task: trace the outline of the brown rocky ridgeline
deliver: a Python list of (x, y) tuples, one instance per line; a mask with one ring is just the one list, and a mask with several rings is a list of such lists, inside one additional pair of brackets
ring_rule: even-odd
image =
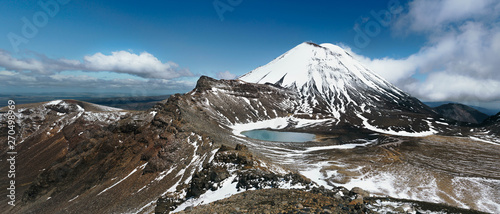
[[(1, 198), (0, 209), (8, 213), (86, 213), (137, 212), (150, 201), (154, 201), (170, 187), (179, 182), (185, 182), (204, 163), (209, 161), (210, 155), (218, 148), (208, 137), (196, 134), (187, 128), (174, 100), (165, 101), (148, 111), (122, 111), (79, 101), (70, 100), (16, 106), (18, 109), (16, 130), (18, 134), (17, 147), (16, 206), (7, 206), (6, 197)], [(2, 143), (0, 158), (6, 160), (7, 148)], [(7, 176), (0, 176), (1, 189), (8, 183)], [(160, 174), (171, 168), (171, 173), (164, 175), (159, 179)], [(1, 132), (0, 139), (6, 141), (6, 132)], [(8, 166), (2, 163), (0, 171), (4, 172)], [(151, 209), (155, 206), (151, 204), (146, 208)], [(2, 130), (6, 128), (2, 121)]]

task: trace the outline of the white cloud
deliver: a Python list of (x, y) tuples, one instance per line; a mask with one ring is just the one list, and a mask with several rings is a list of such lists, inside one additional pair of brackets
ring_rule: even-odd
[[(391, 82), (415, 96), (425, 100), (441, 100), (467, 102), (476, 100), (485, 101), (491, 101), (500, 100), (500, 78), (498, 74), (500, 66), (500, 2), (487, 0), (475, 1), (466, 1), (442, 0), (438, 1), (422, 0), (415, 0), (410, 2), (408, 12), (402, 15), (396, 22), (393, 28), (395, 32), (402, 30), (400, 25), (404, 24), (413, 32), (423, 33), (427, 40), (426, 45), (417, 52), (405, 58), (399, 59), (389, 58), (373, 59), (353, 54), (357, 58), (373, 70)], [(428, 77), (423, 80), (414, 78), (415, 73)]]
[[(190, 90), (195, 86), (195, 82), (184, 80), (179, 80), (180, 77), (190, 77), (194, 75), (187, 69), (179, 69), (178, 65), (172, 62), (163, 63), (157, 58), (146, 52), (139, 54), (123, 51), (113, 52), (109, 55), (98, 53), (84, 57), (83, 60), (54, 59), (38, 54), (36, 58), (26, 58), (20, 59), (13, 57), (7, 52), (0, 49), (0, 67), (4, 67), (6, 70), (0, 70), (0, 80), (4, 89), (17, 88), (48, 88), (62, 90), (78, 88), (82, 90), (119, 90), (132, 91), (137, 94), (147, 95), (152, 92), (163, 93), (181, 92)], [(94, 72), (105, 71), (142, 77), (132, 79), (126, 75), (118, 75), (114, 79), (104, 78)], [(83, 71), (83, 75), (69, 75), (62, 71)]]
[(388, 57), (380, 59), (371, 59), (367, 57), (357, 54), (352, 51), (350, 47), (340, 44), (345, 50), (349, 52), (352, 56), (371, 69), (379, 74), (383, 77), (388, 81), (396, 84), (409, 78), (414, 74), (418, 67), (419, 63), (417, 57), (413, 56), (403, 59), (393, 59)]
[(77, 79), (80, 81), (87, 81), (85, 82), (92, 81), (98, 81), (99, 79), (95, 77), (93, 77), (86, 75), (80, 75), (76, 76), (72, 75), (67, 75), (56, 74), (48, 76), (53, 80), (56, 81), (71, 81)]
[(44, 63), (43, 61), (35, 59), (19, 59), (12, 57), (9, 53), (5, 51), (0, 49), (0, 67), (4, 67), (6, 70), (15, 71), (29, 71), (39, 73), (49, 73), (55, 70), (60, 70), (64, 68), (64, 63)]
[(500, 81), (495, 79), (480, 79), (469, 76), (445, 72), (436, 72), (429, 75), (426, 81), (422, 84), (410, 84), (407, 88), (414, 92), (416, 96), (425, 97), (429, 100), (434, 101), (452, 100), (455, 101), (492, 101), (500, 99), (500, 94), (498, 90), (500, 89)]
[(415, 0), (409, 3), (409, 9), (408, 13), (402, 14), (395, 23), (396, 29), (400, 30), (404, 29), (417, 32), (425, 32), (443, 30), (449, 27), (449, 24), (454, 24), (459, 23), (465, 20), (480, 20), (489, 19), (500, 13), (500, 2), (493, 0)]
[(218, 79), (222, 79), (231, 80), (236, 78), (238, 76), (234, 74), (229, 72), (230, 71), (226, 71), (224, 72), (218, 72), (216, 75), (216, 76)]
[(174, 79), (179, 77), (194, 76), (188, 69), (180, 69), (178, 65), (172, 62), (164, 63), (150, 53), (144, 52), (138, 55), (127, 51), (121, 51), (113, 52), (109, 55), (98, 53), (84, 57), (82, 61), (63, 59), (51, 59), (40, 54), (38, 58), (30, 58), (18, 59), (13, 57), (6, 51), (0, 49), (0, 66), (10, 71), (27, 72), (34, 74), (45, 74), (49, 75), (63, 71), (92, 71), (96, 72), (101, 71), (107, 71), (119, 73), (124, 73), (145, 78), (170, 79)]
[(172, 79), (184, 76), (193, 76), (187, 69), (178, 69), (178, 65), (172, 62), (164, 63), (150, 53), (144, 52), (138, 55), (125, 51), (112, 52), (112, 55), (106, 55), (99, 53), (89, 56), (85, 56), (83, 65), (86, 70), (99, 71), (110, 71), (120, 73), (125, 73), (147, 78)]
[(7, 71), (0, 71), (0, 75), (8, 76), (12, 76), (17, 74), (15, 72)]

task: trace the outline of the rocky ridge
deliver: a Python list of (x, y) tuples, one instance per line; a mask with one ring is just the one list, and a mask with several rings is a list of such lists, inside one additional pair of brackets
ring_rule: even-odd
[(318, 186), (310, 180), (297, 173), (278, 167), (273, 167), (272, 165), (254, 157), (252, 153), (243, 145), (237, 145), (235, 149), (223, 146), (217, 152), (212, 162), (205, 164), (202, 169), (193, 175), (191, 181), (187, 187), (171, 193), (163, 197), (159, 198), (156, 204), (155, 213), (168, 213), (175, 210), (182, 210), (188, 207), (197, 206), (205, 200), (215, 200), (206, 196), (208, 192), (216, 192), (222, 189), (225, 191), (230, 191), (225, 194), (244, 192), (250, 190), (272, 188), (291, 188), (308, 189)]
[[(18, 136), (16, 149), (18, 153), (16, 165), (18, 171), (16, 180), (18, 184), (16, 206), (12, 207), (2, 203), (2, 209), (12, 213), (79, 213), (83, 210), (90, 212), (138, 212), (154, 208), (151, 202), (166, 192), (173, 186), (190, 182), (192, 174), (201, 169), (203, 163), (209, 162), (218, 148), (209, 138), (195, 133), (186, 128), (179, 110), (172, 101), (166, 101), (147, 111), (124, 111), (72, 100), (60, 100), (51, 102), (18, 106), (16, 130)], [(7, 149), (2, 144), (1, 158), (5, 159)], [(3, 175), (0, 179), (2, 185), (9, 183)], [(6, 140), (5, 132), (1, 132), (0, 139)], [(8, 166), (1, 164), (2, 172)], [(5, 119), (2, 113), (2, 121)]]

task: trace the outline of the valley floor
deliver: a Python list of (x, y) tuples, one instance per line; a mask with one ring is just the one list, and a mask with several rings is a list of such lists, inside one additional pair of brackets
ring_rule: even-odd
[[(253, 149), (267, 157), (271, 158), (274, 162), (298, 170), (301, 174), (326, 187), (343, 186), (347, 188), (360, 187), (368, 191), (374, 196), (384, 196), (446, 204), (467, 209), (473, 209), (493, 213), (500, 212), (500, 161), (499, 145), (482, 142), (468, 138), (432, 135), (427, 137), (419, 138), (378, 135), (369, 139), (362, 139), (350, 142), (341, 142), (345, 145), (331, 145), (342, 141), (323, 140), (318, 142), (294, 143), (282, 143), (258, 141), (241, 138)], [(344, 146), (356, 143), (361, 146)]]

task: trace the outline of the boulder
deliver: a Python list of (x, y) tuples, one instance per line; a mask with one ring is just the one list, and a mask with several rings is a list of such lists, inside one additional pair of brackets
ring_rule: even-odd
[(361, 195), (362, 197), (366, 197), (364, 198), (371, 196), (368, 194), (370, 193), (358, 187), (353, 187), (355, 188), (352, 188), (350, 192), (351, 192), (352, 195)]

